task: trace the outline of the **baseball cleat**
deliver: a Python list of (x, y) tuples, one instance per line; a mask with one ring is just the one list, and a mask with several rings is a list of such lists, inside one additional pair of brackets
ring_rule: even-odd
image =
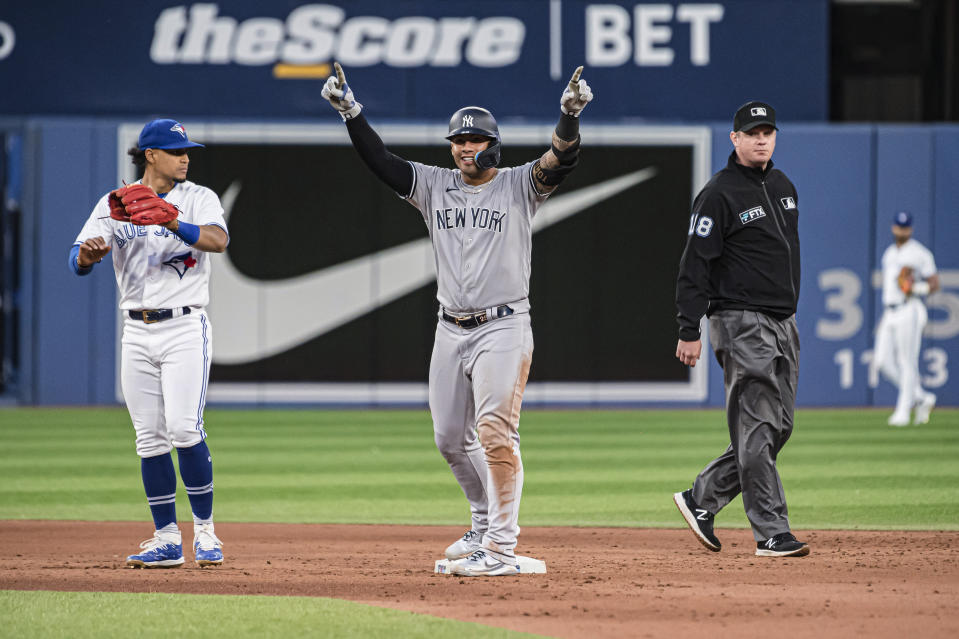
[(936, 394), (928, 393), (924, 400), (920, 401), (916, 408), (914, 418), (914, 422), (916, 425), (925, 424), (929, 422), (931, 412), (936, 404), (937, 399)]
[(691, 489), (674, 494), (673, 498), (676, 505), (693, 533), (703, 546), (714, 552), (719, 552), (721, 548), (721, 543), (713, 532), (714, 519), (715, 515), (700, 507), (693, 500), (691, 496)]
[(193, 545), (195, 556), (195, 563), (201, 567), (219, 565), (223, 564), (222, 542), (215, 536), (214, 532), (213, 523), (208, 524), (204, 524), (195, 528)]
[(481, 544), (483, 535), (473, 530), (468, 530), (463, 537), (452, 544), (445, 550), (445, 555), (447, 559), (454, 560), (467, 557), (481, 548)]
[(904, 416), (893, 413), (895, 414), (891, 415), (887, 422), (889, 426), (900, 427), (910, 426), (910, 420), (908, 414)]
[(520, 569), (518, 565), (504, 562), (493, 557), (486, 550), (478, 550), (467, 557), (450, 565), (450, 574), (473, 577), (478, 576), (507, 576), (520, 574)]
[(806, 543), (798, 541), (791, 533), (787, 532), (778, 534), (764, 541), (757, 542), (756, 556), (783, 557), (799, 557), (808, 555), (810, 551), (809, 547)]
[(141, 542), (140, 547), (144, 552), (128, 556), (126, 562), (127, 566), (133, 568), (175, 568), (181, 566), (184, 562), (179, 533), (173, 534), (156, 531), (153, 537)]

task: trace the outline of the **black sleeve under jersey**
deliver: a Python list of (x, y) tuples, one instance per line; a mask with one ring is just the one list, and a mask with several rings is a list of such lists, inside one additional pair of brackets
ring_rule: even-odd
[(401, 196), (408, 197), (411, 193), (414, 183), (414, 169), (410, 163), (390, 152), (377, 134), (368, 123), (364, 115), (360, 114), (346, 122), (347, 127), (352, 143), (362, 159), (376, 176)]

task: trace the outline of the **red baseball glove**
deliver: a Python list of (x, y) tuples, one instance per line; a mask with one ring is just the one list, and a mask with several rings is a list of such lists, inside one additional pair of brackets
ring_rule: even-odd
[(907, 295), (911, 295), (915, 280), (913, 268), (907, 266), (903, 266), (897, 280), (900, 290)]
[(110, 193), (109, 200), (111, 218), (139, 225), (154, 225), (165, 224), (177, 218), (179, 213), (177, 208), (160, 197), (148, 186), (141, 184), (134, 184), (125, 186)]

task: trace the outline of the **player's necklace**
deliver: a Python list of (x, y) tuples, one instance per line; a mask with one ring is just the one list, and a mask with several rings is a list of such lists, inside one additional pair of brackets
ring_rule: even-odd
[(484, 189), (488, 182), (478, 186), (473, 187), (464, 182), (460, 188), (465, 192), (471, 194), (478, 194)]

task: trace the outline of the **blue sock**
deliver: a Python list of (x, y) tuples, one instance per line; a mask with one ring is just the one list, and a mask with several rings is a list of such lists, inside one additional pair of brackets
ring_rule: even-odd
[(175, 501), (176, 485), (176, 476), (170, 452), (156, 456), (147, 458), (141, 458), (141, 473), (148, 502), (155, 524), (155, 528), (159, 530), (172, 523), (176, 523)]
[(212, 462), (210, 452), (204, 440), (190, 448), (177, 448), (180, 474), (190, 501), (195, 523), (205, 523), (212, 520), (213, 490)]

